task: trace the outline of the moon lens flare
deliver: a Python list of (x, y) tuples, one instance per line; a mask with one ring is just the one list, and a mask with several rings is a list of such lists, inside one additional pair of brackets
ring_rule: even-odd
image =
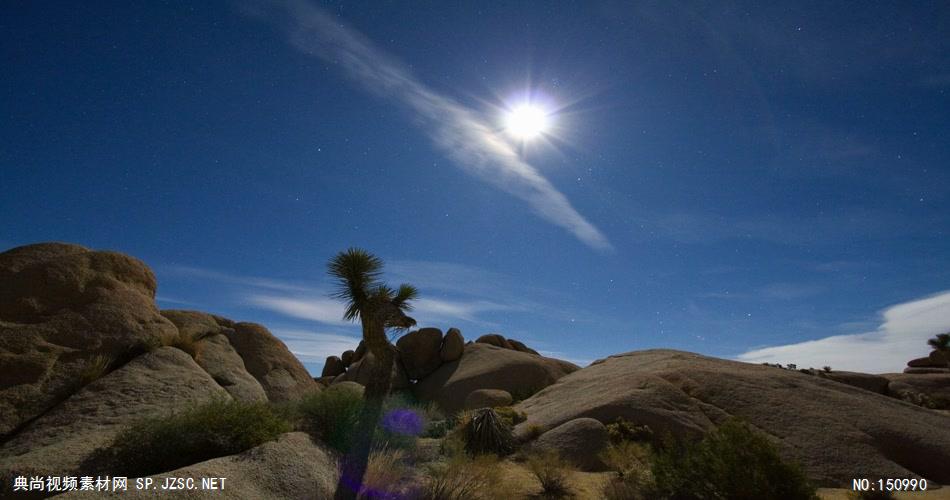
[(550, 121), (549, 114), (542, 108), (529, 104), (524, 104), (513, 108), (507, 113), (505, 120), (506, 129), (509, 133), (518, 138), (524, 140), (528, 140), (536, 137), (547, 131), (550, 125)]

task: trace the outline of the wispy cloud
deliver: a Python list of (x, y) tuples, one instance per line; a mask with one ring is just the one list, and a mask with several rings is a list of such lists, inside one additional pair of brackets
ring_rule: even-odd
[(269, 278), (247, 276), (188, 266), (176, 265), (166, 265), (159, 268), (164, 274), (188, 278), (195, 278), (231, 284), (288, 292), (313, 292), (313, 288), (305, 285)]
[[(343, 320), (344, 307), (340, 301), (318, 297), (283, 296), (255, 294), (248, 297), (248, 303), (256, 307), (294, 318), (308, 320), (331, 325), (348, 325), (353, 324)], [(478, 317), (479, 313), (491, 311), (503, 311), (520, 310), (515, 306), (483, 300), (450, 300), (422, 298), (415, 301), (412, 315), (422, 323), (427, 322), (461, 320), (477, 323), (484, 323)]]
[(289, 329), (275, 328), (272, 332), (283, 340), (290, 351), (302, 361), (306, 363), (323, 363), (328, 356), (334, 355), (338, 356), (346, 350), (354, 349), (360, 341), (359, 337), (333, 333), (318, 332), (300, 329)]
[(248, 5), (247, 13), (275, 21), (287, 34), (292, 45), (306, 54), (318, 57), (336, 65), (352, 79), (372, 93), (395, 100), (409, 108), (432, 141), (460, 167), (470, 174), (525, 201), (538, 216), (567, 230), (588, 246), (600, 250), (611, 250), (612, 246), (605, 236), (576, 210), (565, 196), (552, 185), (535, 167), (524, 161), (511, 144), (499, 137), (477, 113), (448, 97), (435, 92), (420, 81), (405, 68), (374, 46), (370, 40), (304, 0), (277, 0)]
[(926, 340), (936, 334), (950, 330), (950, 290), (938, 294), (893, 306), (882, 312), (883, 321), (876, 330), (863, 333), (833, 336), (795, 344), (757, 349), (741, 354), (737, 359), (750, 362), (795, 363), (801, 366), (822, 366), (829, 365), (836, 369), (870, 372), (900, 372), (908, 360), (926, 355), (928, 351)]
[(249, 304), (262, 309), (268, 310), (292, 317), (334, 325), (348, 325), (352, 323), (343, 320), (344, 307), (341, 301), (320, 297), (280, 296), (259, 294), (252, 294), (247, 299)]

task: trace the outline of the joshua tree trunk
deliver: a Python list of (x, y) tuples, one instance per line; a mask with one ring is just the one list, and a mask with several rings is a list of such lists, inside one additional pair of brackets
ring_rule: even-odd
[(335, 492), (335, 500), (352, 500), (357, 498), (366, 471), (376, 428), (381, 416), (384, 400), (390, 389), (394, 356), (394, 348), (388, 340), (382, 322), (378, 321), (369, 321), (364, 317), (363, 331), (368, 352), (375, 358), (372, 375), (364, 393), (364, 405), (359, 416), (352, 445), (343, 460), (340, 477)]

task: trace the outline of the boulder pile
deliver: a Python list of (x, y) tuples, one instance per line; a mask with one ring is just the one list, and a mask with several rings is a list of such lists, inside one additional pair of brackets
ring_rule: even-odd
[(32, 471), (38, 474), (60, 475), (80, 471), (80, 466), (99, 447), (109, 444), (124, 426), (142, 417), (161, 414), (218, 398), (252, 402), (288, 402), (321, 388), (284, 344), (261, 325), (237, 322), (203, 312), (160, 310), (155, 306), (156, 278), (143, 262), (120, 253), (91, 250), (74, 244), (46, 243), (15, 248), (0, 255), (0, 477), (11, 477), (9, 471)]
[[(449, 328), (445, 334), (438, 328), (426, 327), (408, 333), (396, 341), (397, 354), (393, 369), (392, 388), (396, 390), (410, 390), (422, 401), (435, 401), (447, 411), (506, 405), (529, 396), (553, 383), (559, 378), (580, 368), (568, 362), (544, 357), (521, 342), (498, 334), (486, 334), (467, 344), (459, 328)], [(343, 352), (340, 356), (329, 356), (318, 381), (327, 386), (348, 382), (368, 383), (375, 359), (361, 341), (356, 349)]]
[(903, 372), (906, 374), (950, 374), (950, 352), (939, 350), (934, 349), (927, 357), (917, 358), (909, 361)]

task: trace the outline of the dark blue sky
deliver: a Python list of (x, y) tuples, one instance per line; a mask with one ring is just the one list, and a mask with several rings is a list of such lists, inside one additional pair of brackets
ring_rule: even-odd
[[(459, 326), (469, 338), (495, 330), (561, 357), (583, 362), (613, 353), (652, 347), (668, 347), (742, 359), (881, 371), (898, 370), (908, 358), (927, 353), (922, 339), (950, 328), (950, 42), (950, 7), (940, 2), (878, 4), (809, 2), (767, 7), (758, 2), (333, 2), (146, 2), (16, 2), (0, 19), (0, 111), (0, 249), (50, 239), (127, 252), (144, 260), (159, 274), (161, 307), (203, 309), (268, 325), (317, 371), (324, 356), (352, 344), (359, 330), (338, 322), (339, 308), (326, 297), (325, 262), (348, 246), (363, 246), (388, 261), (392, 280), (414, 282), (423, 290), (416, 317), (424, 326)], [(527, 96), (544, 103), (555, 126), (542, 138), (522, 145), (503, 130), (502, 114)]]

